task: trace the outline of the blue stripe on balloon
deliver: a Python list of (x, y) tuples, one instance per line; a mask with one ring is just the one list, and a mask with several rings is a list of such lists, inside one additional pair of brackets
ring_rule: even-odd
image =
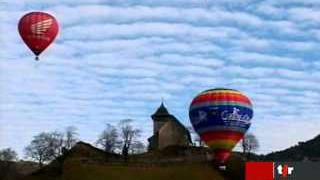
[(232, 128), (235, 130), (244, 131), (242, 130), (247, 130), (250, 126), (251, 122), (250, 121), (248, 122), (236, 120), (226, 120), (222, 119), (226, 117), (234, 112), (234, 110), (238, 112), (235, 113), (239, 115), (242, 117), (247, 117), (248, 121), (249, 120), (253, 117), (253, 112), (251, 108), (249, 108), (241, 106), (219, 105), (215, 106), (210, 106), (193, 109), (189, 112), (190, 119), (193, 126), (196, 131), (201, 130), (207, 128), (220, 126), (223, 127), (227, 127)]

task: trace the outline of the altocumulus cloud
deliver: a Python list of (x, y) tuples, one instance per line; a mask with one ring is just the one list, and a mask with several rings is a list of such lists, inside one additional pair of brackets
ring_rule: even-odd
[[(171, 113), (177, 116), (186, 126), (190, 126), (188, 118), (188, 106), (194, 96), (207, 88), (226, 87), (238, 89), (246, 93), (254, 102), (255, 114), (251, 131), (259, 138), (261, 145), (260, 154), (282, 149), (313, 137), (320, 133), (319, 119), (320, 95), (319, 30), (319, 2), (314, 0), (302, 1), (261, 1), (251, 0), (241, 1), (221, 0), (215, 1), (183, 0), (144, 0), (140, 1), (82, 0), (62, 2), (52, 0), (44, 1), (33, 1), (11, 0), (0, 4), (0, 20), (2, 49), (0, 53), (0, 148), (9, 147), (17, 149), (21, 155), (23, 149), (34, 135), (42, 131), (61, 130), (65, 127), (71, 125), (78, 127), (81, 139), (94, 142), (105, 123), (117, 124), (121, 119), (131, 118), (136, 120), (136, 125), (143, 130), (143, 140), (152, 134), (152, 122), (149, 117), (159, 105), (162, 97)], [(42, 56), (42, 60), (38, 63), (33, 62), (33, 56), (22, 42), (16, 30), (19, 18), (25, 13), (34, 10), (43, 10), (55, 14), (61, 25), (61, 30), (57, 40)]]

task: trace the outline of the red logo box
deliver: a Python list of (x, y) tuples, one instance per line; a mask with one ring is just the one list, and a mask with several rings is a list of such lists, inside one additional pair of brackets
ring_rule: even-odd
[(246, 162), (245, 167), (245, 180), (274, 180), (274, 162)]

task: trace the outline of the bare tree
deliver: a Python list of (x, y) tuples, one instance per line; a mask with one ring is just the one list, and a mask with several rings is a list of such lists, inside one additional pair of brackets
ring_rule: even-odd
[(35, 136), (34, 137), (30, 144), (25, 148), (25, 153), (26, 157), (33, 159), (37, 161), (38, 161), (40, 167), (42, 167), (43, 163), (46, 162), (50, 161), (56, 158), (62, 154), (63, 142), (64, 142), (62, 133), (55, 131), (56, 132), (51, 132), (49, 133), (43, 132)]
[(140, 136), (141, 130), (134, 128), (132, 125), (133, 120), (129, 119), (124, 119), (126, 120), (121, 120), (119, 124), (120, 130), (120, 134), (122, 149), (122, 155), (124, 156), (125, 160), (127, 160), (129, 151), (131, 150), (133, 141), (134, 142), (138, 140), (136, 139)]
[(132, 143), (131, 148), (131, 154), (140, 154), (146, 152), (146, 148), (145, 144), (140, 141), (136, 141)]
[(11, 161), (15, 161), (19, 158), (17, 158), (17, 153), (13, 150), (11, 148), (8, 148), (0, 150), (0, 159), (1, 163), (0, 164), (0, 179), (18, 179), (17, 174), (18, 176), (18, 173), (16, 167), (16, 165)]
[(51, 159), (48, 155), (48, 150), (47, 139), (46, 141), (47, 134), (45, 133), (41, 133), (38, 135), (34, 136), (33, 140), (31, 142), (25, 149), (25, 154), (27, 158), (30, 158), (35, 160), (38, 161), (39, 166), (42, 167), (44, 162), (51, 160)]
[(62, 155), (64, 144), (64, 137), (63, 133), (56, 131), (49, 133), (46, 134), (48, 135), (46, 139), (47, 139), (47, 141), (48, 147), (47, 145), (49, 156), (52, 156), (52, 159), (54, 159), (61, 155)]
[(19, 158), (17, 158), (18, 156), (16, 152), (10, 148), (8, 148), (0, 150), (0, 161), (15, 161)]
[(72, 148), (76, 143), (78, 140), (77, 135), (78, 137), (77, 128), (73, 126), (70, 126), (66, 128), (65, 133), (64, 148), (68, 150)]
[(113, 153), (117, 146), (119, 142), (118, 139), (118, 133), (116, 128), (110, 124), (106, 124), (106, 126), (102, 133), (100, 134), (99, 138), (96, 143), (96, 144), (100, 146), (105, 150), (103, 151), (108, 152)]
[(243, 151), (243, 154), (249, 158), (250, 154), (251, 153), (259, 149), (259, 144), (258, 140), (254, 134), (249, 133), (245, 135), (241, 142), (241, 146)]

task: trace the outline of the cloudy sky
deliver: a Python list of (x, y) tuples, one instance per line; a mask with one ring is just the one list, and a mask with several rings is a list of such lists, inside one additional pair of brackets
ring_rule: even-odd
[[(188, 108), (192, 98), (200, 92), (209, 88), (224, 87), (238, 89), (250, 97), (254, 105), (255, 116), (250, 131), (256, 134), (261, 144), (260, 153), (265, 153), (286, 148), (300, 141), (310, 139), (320, 133), (320, 28), (320, 1), (316, 0), (244, 0), (240, 1), (228, 0), (73, 0), (66, 1), (48, 0), (41, 1), (34, 0), (1, 0), (0, 5), (0, 140), (0, 148), (12, 147), (22, 155), (23, 149), (37, 133), (44, 131), (63, 130), (66, 126), (73, 125), (79, 129), (81, 139), (90, 142), (94, 142), (106, 123), (117, 124), (121, 119), (128, 118), (136, 119), (135, 125), (143, 130), (144, 139), (152, 134), (152, 123), (150, 116), (160, 104), (163, 98), (168, 109), (185, 125), (189, 127)], [(42, 54), (40, 62), (35, 62), (33, 54), (23, 43), (17, 31), (17, 23), (22, 15), (31, 11), (45, 11), (54, 15), (60, 23), (60, 32), (54, 44)]]

